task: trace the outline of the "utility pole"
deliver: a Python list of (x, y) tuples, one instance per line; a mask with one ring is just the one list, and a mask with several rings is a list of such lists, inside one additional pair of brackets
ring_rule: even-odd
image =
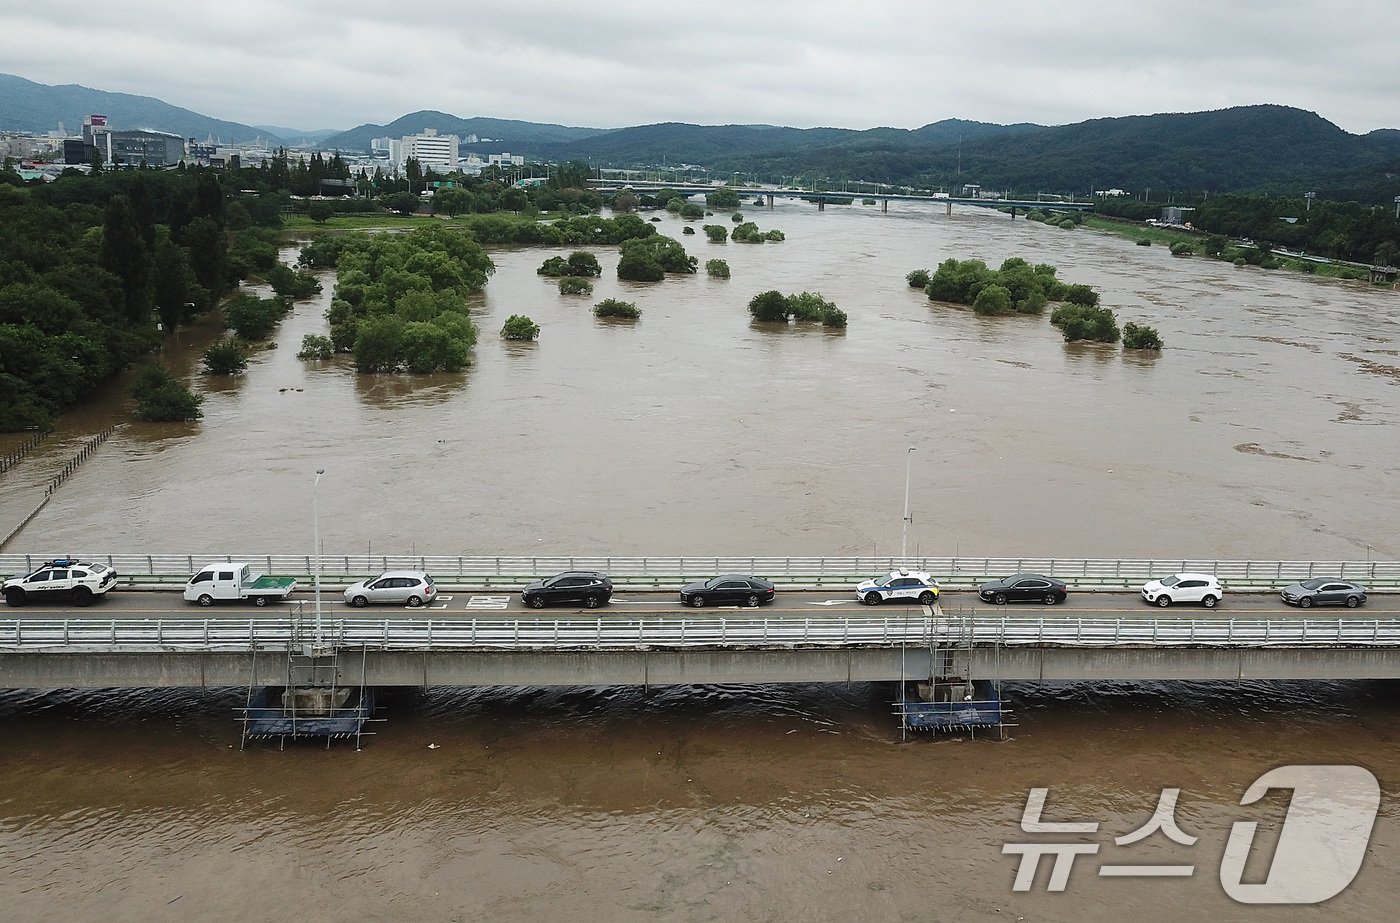
[(906, 455), (906, 473), (903, 524), (901, 547), (901, 564), (907, 563), (907, 534), (908, 526), (911, 521), (910, 506), (910, 477), (912, 454), (916, 449), (913, 447), (908, 447)]

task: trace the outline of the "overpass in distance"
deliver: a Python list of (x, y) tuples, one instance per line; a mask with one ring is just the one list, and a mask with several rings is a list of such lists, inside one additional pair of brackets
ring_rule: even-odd
[(691, 195), (713, 192), (719, 189), (733, 189), (741, 198), (765, 196), (770, 209), (776, 198), (791, 198), (814, 201), (820, 209), (829, 201), (872, 199), (882, 204), (882, 210), (887, 210), (891, 202), (945, 205), (949, 213), (953, 204), (985, 208), (1010, 209), (1014, 218), (1016, 210), (1027, 211), (1034, 208), (1057, 210), (1089, 211), (1094, 208), (1093, 202), (1049, 201), (1038, 199), (1018, 199), (919, 195), (899, 193), (858, 193), (804, 190), (791, 188), (760, 186), (719, 186), (691, 183), (629, 182), (590, 180), (590, 186), (600, 192), (614, 193), (627, 189), (637, 192), (654, 193), (663, 190), (675, 190)]

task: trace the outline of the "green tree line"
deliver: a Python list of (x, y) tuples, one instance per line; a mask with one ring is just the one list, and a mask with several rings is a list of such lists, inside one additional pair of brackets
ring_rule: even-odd
[(230, 241), (254, 223), (249, 211), (230, 207), (218, 177), (209, 170), (143, 171), (71, 173), (50, 184), (27, 186), (12, 172), (0, 173), (0, 429), (48, 428), (56, 415), (80, 401), (160, 343), (160, 336), (216, 304), (247, 268), (230, 258)]

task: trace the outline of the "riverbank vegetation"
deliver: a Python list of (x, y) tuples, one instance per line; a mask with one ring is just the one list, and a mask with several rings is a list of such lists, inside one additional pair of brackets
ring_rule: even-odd
[(905, 277), (911, 287), (926, 279), (923, 289), (930, 300), (967, 305), (979, 314), (1040, 313), (1048, 302), (1065, 300), (1070, 292), (1084, 287), (1067, 286), (1056, 278), (1056, 268), (1047, 264), (1032, 265), (1019, 257), (1006, 259), (999, 269), (993, 270), (980, 260), (960, 260), (953, 258), (946, 260), (931, 274), (926, 270), (914, 270)]
[(605, 318), (637, 319), (641, 313), (634, 303), (613, 299), (605, 299), (594, 306), (594, 313), (596, 317)]
[(617, 275), (619, 279), (642, 282), (660, 281), (668, 273), (692, 274), (697, 271), (697, 257), (688, 256), (682, 244), (674, 239), (660, 234), (654, 234), (649, 236), (627, 240), (621, 244), (621, 258), (618, 265)]
[(711, 259), (706, 261), (705, 267), (708, 276), (715, 278), (729, 279), (731, 275), (730, 268), (726, 260), (720, 259)]
[(1129, 322), (1123, 325), (1122, 340), (1124, 348), (1144, 350), (1161, 350), (1164, 344), (1157, 330), (1152, 327)]
[(466, 308), (466, 297), (482, 289), (495, 266), (473, 237), (430, 225), (401, 235), (354, 234), (316, 239), (302, 250), (301, 261), (304, 266), (337, 269), (339, 279), (327, 313), (334, 348), (352, 351), (357, 369), (363, 372), (408, 371), (418, 373), (461, 370), (468, 362), (468, 352), (477, 340), (477, 329)]
[(540, 333), (540, 327), (527, 316), (523, 315), (511, 315), (505, 322), (501, 330), (501, 336), (507, 340), (520, 341), (534, 341)]
[(586, 251), (575, 251), (567, 257), (556, 256), (546, 259), (537, 271), (539, 275), (550, 277), (601, 277), (602, 270), (596, 255)]
[(756, 294), (750, 301), (748, 309), (754, 321), (766, 323), (816, 322), (830, 328), (843, 329), (847, 326), (848, 316), (833, 303), (818, 294), (806, 292), (794, 295), (785, 295), (775, 289)]
[(1112, 344), (1119, 341), (1120, 332), (1113, 312), (1106, 307), (1069, 303), (1065, 303), (1054, 309), (1050, 317), (1051, 324), (1060, 329), (1066, 342), (1081, 341), (1094, 341)]
[(141, 368), (135, 376), (129, 392), (137, 401), (134, 415), (137, 419), (149, 422), (184, 422), (196, 420), (203, 416), (200, 407), (203, 401), (203, 396), (195, 394), (179, 380), (166, 365), (156, 362), (152, 362)]
[(248, 363), (248, 345), (236, 337), (224, 337), (209, 346), (202, 355), (202, 363), (207, 374), (222, 375), (232, 375), (241, 373), (246, 370)]
[[(922, 287), (930, 300), (966, 305), (979, 315), (992, 316), (1015, 313), (1038, 314), (1051, 302), (1059, 303), (1050, 316), (1051, 324), (1059, 329), (1067, 342), (1086, 340), (1110, 343), (1119, 342), (1120, 332), (1114, 313), (1099, 304), (1100, 296), (1092, 287), (1081, 284), (1066, 284), (1056, 277), (1056, 267), (1046, 264), (1031, 265), (1021, 257), (1006, 259), (998, 270), (991, 270), (982, 260), (946, 260), (932, 273), (920, 268), (906, 274), (906, 282), (913, 288)], [(1163, 343), (1158, 333), (1153, 327), (1129, 323), (1125, 328), (1132, 336), (1123, 342), (1127, 348), (1161, 350)]]
[(732, 231), (730, 236), (733, 241), (744, 243), (756, 243), (760, 244), (769, 241), (781, 242), (786, 239), (782, 231), (774, 229), (765, 232), (760, 231), (756, 223), (746, 221), (738, 224)]
[(0, 172), (0, 380), (0, 430), (48, 429), (56, 416), (99, 389), (115, 375), (157, 347), (163, 336), (215, 305), (238, 282), (243, 269), (229, 257), (243, 235), (255, 232), (255, 213), (265, 213), (227, 202), (219, 178), (209, 170), (97, 172), (92, 175), (68, 174), (49, 184), (26, 185), (12, 170)]

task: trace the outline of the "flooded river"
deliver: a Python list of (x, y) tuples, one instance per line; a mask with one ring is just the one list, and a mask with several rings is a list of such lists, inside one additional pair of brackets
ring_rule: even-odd
[[(813, 555), (894, 553), (899, 547), (907, 447), (912, 454), (909, 550), (931, 555), (1354, 559), (1400, 557), (1395, 424), (1400, 411), (1400, 322), (1396, 292), (1191, 258), (1090, 231), (1067, 232), (985, 211), (931, 212), (784, 205), (748, 215), (787, 234), (786, 243), (719, 245), (681, 235), (678, 218), (660, 225), (701, 259), (727, 258), (733, 278), (681, 277), (650, 286), (617, 281), (615, 251), (599, 252), (605, 270), (592, 298), (563, 296), (535, 270), (553, 249), (493, 252), (498, 269), (478, 307), (483, 334), (469, 371), (448, 377), (358, 376), (347, 361), (307, 364), (294, 357), (304, 333), (326, 333), (322, 299), (302, 304), (239, 380), (203, 381), (206, 419), (190, 427), (127, 425), (103, 447), (6, 550), (164, 552), (309, 552), (313, 471), (325, 468), (319, 496), (322, 545), (331, 552)], [(1159, 357), (1092, 345), (1066, 346), (1046, 317), (979, 318), (966, 309), (935, 305), (903, 282), (907, 271), (957, 256), (998, 264), (1011, 255), (1056, 265), (1063, 280), (1093, 285), (1121, 320), (1156, 325), (1168, 344)], [(765, 289), (820, 292), (850, 315), (847, 332), (751, 325), (746, 302)], [(510, 313), (528, 313), (543, 329), (535, 344), (508, 344), (495, 334)], [(634, 301), (644, 313), (637, 323), (595, 320), (590, 304), (607, 296)]]
[[(711, 245), (662, 222), (696, 256), (728, 259), (733, 279), (683, 278), (648, 287), (617, 282), (610, 250), (593, 298), (563, 298), (533, 271), (553, 250), (494, 252), (498, 270), (478, 306), (484, 334), (467, 373), (423, 379), (357, 376), (344, 362), (302, 364), (294, 355), (304, 332), (325, 333), (324, 302), (302, 304), (240, 381), (207, 384), (204, 422), (186, 427), (125, 426), (97, 451), (7, 551), (309, 551), (312, 472), (321, 466), (320, 531), (327, 550), (437, 553), (794, 554), (893, 553), (900, 539), (906, 449), (913, 445), (911, 553), (1353, 559), (1398, 557), (1396, 293), (1170, 255), (1112, 237), (961, 211), (955, 215), (782, 205), (749, 216), (788, 235), (784, 244)], [(886, 686), (398, 691), (364, 746), (238, 747), (237, 710), (247, 690), (0, 693), (0, 903), (14, 920), (232, 920), (335, 917), (356, 920), (782, 921), (1391, 919), (1399, 885), (1400, 692), (1389, 683), (1113, 684), (1010, 688), (1017, 726), (1010, 741), (901, 739)], [(1357, 881), (1320, 910), (1236, 905), (1221, 890), (1219, 864), (1232, 821), (1261, 819), (1261, 843), (1277, 837), (1283, 796), (1241, 808), (1243, 790), (1264, 771), (1286, 763), (1361, 763), (1383, 782), (1382, 812)], [(1168, 346), (1157, 358), (1062, 343), (1046, 317), (982, 319), (907, 289), (904, 273), (953, 257), (999, 262), (1013, 255), (1058, 266), (1061, 279), (1093, 285), (1120, 318), (1158, 326)], [(1047, 820), (1098, 821), (1100, 855), (1078, 860), (1065, 893), (1012, 892), (1017, 863), (1001, 844), (1036, 839), (1017, 828), (1030, 786), (1050, 787)], [(819, 291), (851, 316), (846, 333), (751, 326), (744, 307), (755, 292)], [(88, 409), (0, 482), (13, 495), (75, 439), (108, 425), (116, 408)], [(1176, 821), (1199, 841), (1188, 849), (1157, 835), (1129, 848), (1111, 842), (1148, 822), (1163, 787), (1181, 787)], [(1191, 878), (1101, 878), (1094, 871), (1105, 863), (1194, 863)], [(529, 313), (544, 329), (538, 344), (508, 345), (494, 335), (509, 313)], [(595, 321), (588, 306), (606, 296), (635, 301), (644, 313), (636, 324)], [(192, 351), (174, 345), (168, 358), (188, 370)]]

